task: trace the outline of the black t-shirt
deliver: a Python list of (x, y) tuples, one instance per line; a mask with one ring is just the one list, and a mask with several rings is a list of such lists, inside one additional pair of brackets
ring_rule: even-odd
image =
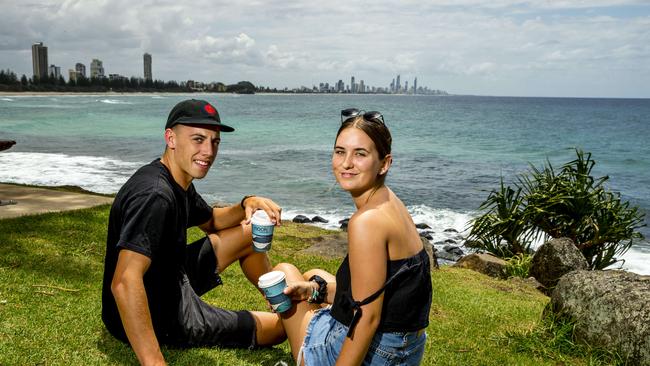
[[(420, 330), (428, 326), (429, 320), (429, 313), (432, 300), (432, 287), (430, 275), (430, 263), (426, 252), (423, 248), (419, 253), (409, 258), (387, 262), (387, 279), (384, 287), (365, 300), (371, 299), (385, 290), (380, 324), (377, 330), (381, 332), (407, 332)], [(351, 278), (348, 255), (347, 255), (336, 273), (336, 292), (331, 311), (332, 317), (346, 326), (350, 325), (355, 326), (352, 322), (354, 314), (354, 300), (364, 302), (364, 299), (352, 299), (351, 290)]]
[(177, 318), (177, 308), (180, 302), (180, 291), (179, 282), (182, 276), (187, 242), (186, 234), (187, 228), (207, 222), (212, 214), (212, 208), (198, 195), (192, 183), (186, 191), (175, 182), (170, 172), (158, 159), (140, 168), (124, 185), (115, 197), (110, 213), (109, 220), (102, 294), (102, 318), (108, 330), (119, 339), (127, 340), (111, 288), (111, 284), (120, 250), (127, 249), (151, 258), (151, 264), (144, 276), (144, 282), (154, 329), (157, 335), (163, 336), (169, 333), (170, 323)]

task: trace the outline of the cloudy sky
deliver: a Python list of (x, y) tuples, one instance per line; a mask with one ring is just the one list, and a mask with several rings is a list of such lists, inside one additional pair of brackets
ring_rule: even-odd
[(247, 79), (255, 84), (280, 88), (318, 85), (321, 81), (333, 83), (342, 78), (347, 85), (352, 75), (369, 85), (386, 87), (398, 73), (411, 84), (415, 76), (419, 85), (459, 94), (528, 96), (650, 97), (650, 0), (445, 0), (365, 1), (343, 0), (318, 1), (308, 0), (190, 0), (159, 1), (143, 0), (0, 0), (0, 68), (31, 76), (31, 44), (42, 41), (48, 47), (49, 63), (59, 65), (65, 73), (78, 61), (88, 65), (93, 57), (102, 60), (107, 73), (142, 76), (142, 53), (152, 53), (154, 78), (165, 80), (188, 80), (234, 82)]

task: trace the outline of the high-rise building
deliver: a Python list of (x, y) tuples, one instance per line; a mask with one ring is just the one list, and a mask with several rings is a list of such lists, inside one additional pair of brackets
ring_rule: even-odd
[(408, 92), (408, 81), (405, 81), (405, 84), (404, 89), (407, 94)]
[(68, 72), (69, 80), (72, 81), (76, 81), (77, 79), (77, 73), (75, 69), (69, 69)]
[(400, 76), (398, 73), (396, 80), (395, 90), (398, 94), (401, 90)]
[(51, 79), (55, 79), (58, 80), (61, 75), (61, 69), (60, 67), (53, 64), (49, 66), (49, 72), (48, 74)]
[(417, 94), (417, 77), (415, 77), (414, 81), (413, 90), (413, 94)]
[(145, 52), (143, 56), (144, 66), (144, 79), (147, 80), (152, 80), (152, 58), (150, 54), (146, 53)]
[(33, 74), (34, 78), (42, 78), (47, 77), (48, 73), (48, 54), (47, 47), (41, 42), (32, 45)]
[(102, 61), (97, 59), (93, 59), (91, 63), (90, 70), (90, 77), (93, 78), (103, 78), (105, 77), (103, 65)]
[(358, 93), (365, 93), (365, 85), (363, 80), (361, 80), (359, 84), (358, 91)]
[(77, 77), (81, 77), (86, 78), (86, 68), (84, 64), (80, 63), (76, 63), (75, 68), (75, 72), (76, 70)]
[(350, 92), (355, 93), (356, 93), (355, 77), (353, 75), (351, 78), (350, 88)]

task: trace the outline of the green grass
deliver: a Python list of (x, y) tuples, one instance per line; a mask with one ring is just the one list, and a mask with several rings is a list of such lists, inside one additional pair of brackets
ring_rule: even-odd
[[(109, 207), (105, 205), (89, 209), (0, 220), (0, 365), (120, 365), (137, 364), (135, 356), (128, 346), (112, 338), (105, 330), (100, 318), (103, 260)], [(534, 342), (543, 337), (541, 315), (548, 298), (524, 284), (493, 279), (472, 271), (444, 267), (432, 274), (434, 292), (424, 365), (522, 365), (595, 364), (589, 354), (584, 356), (555, 349), (542, 342)], [(273, 348), (252, 351), (203, 348), (184, 350), (164, 348), (163, 352), (170, 365), (272, 365), (281, 360), (291, 364), (291, 356), (286, 342)], [(326, 231), (310, 226), (288, 223), (277, 229), (271, 253), (272, 262), (289, 261), (304, 270), (316, 267), (335, 272), (340, 260), (300, 254), (300, 250), (309, 246), (308, 238), (327, 235)], [(204, 296), (205, 300), (218, 306), (234, 309), (267, 310), (264, 300), (242, 274), (238, 266), (233, 265), (223, 273), (224, 284)], [(190, 230), (189, 240), (199, 238), (199, 230)]]

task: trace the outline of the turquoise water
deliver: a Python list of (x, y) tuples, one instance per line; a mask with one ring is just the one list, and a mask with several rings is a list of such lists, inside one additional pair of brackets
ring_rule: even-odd
[[(210, 201), (237, 202), (244, 194), (268, 195), (283, 206), (288, 218), (297, 213), (325, 216), (334, 223), (354, 211), (350, 198), (334, 184), (329, 161), (334, 137), (340, 122), (339, 111), (347, 106), (381, 111), (392, 132), (394, 163), (387, 182), (409, 207), (417, 222), (426, 222), (435, 229), (434, 239), (444, 239), (443, 229), (451, 227), (461, 231), (502, 175), (506, 181), (512, 181), (532, 163), (540, 167), (548, 158), (556, 167), (573, 159), (575, 147), (591, 151), (596, 162), (595, 175), (610, 175), (609, 187), (646, 212), (650, 211), (650, 147), (647, 142), (650, 131), (650, 99), (611, 99), (397, 96), (383, 95), (193, 95), (214, 102), (224, 122), (237, 128), (234, 133), (224, 134), (217, 162), (206, 179), (196, 182), (197, 188)], [(163, 149), (163, 126), (168, 112), (175, 103), (189, 97), (185, 95), (100, 95), (96, 96), (0, 96), (0, 139), (14, 139), (19, 143), (10, 150), (0, 153), (0, 181), (42, 184), (72, 184), (100, 192), (115, 192), (135, 169), (159, 156)], [(650, 274), (650, 243), (644, 241), (635, 246), (626, 259), (626, 268)], [(649, 238), (650, 232), (647, 227), (641, 230)]]

